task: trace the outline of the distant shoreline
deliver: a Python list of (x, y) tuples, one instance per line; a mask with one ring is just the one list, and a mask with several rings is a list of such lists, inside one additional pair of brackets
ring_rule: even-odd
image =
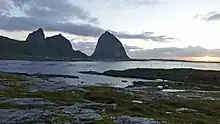
[(198, 63), (213, 63), (220, 64), (220, 62), (216, 61), (199, 61), (183, 60), (167, 59), (138, 59), (122, 60), (100, 60), (84, 59), (71, 59), (73, 60), (69, 59), (44, 59), (28, 58), (0, 58), (0, 60), (14, 60), (29, 61), (63, 61), (76, 62), (80, 61), (85, 62), (95, 62), (93, 61), (102, 62), (119, 62), (134, 61), (141, 61), (139, 62), (148, 61), (157, 61), (172, 62), (183, 62)]

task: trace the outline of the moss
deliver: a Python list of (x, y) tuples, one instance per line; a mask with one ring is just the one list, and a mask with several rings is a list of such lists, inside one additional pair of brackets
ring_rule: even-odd
[[(53, 92), (49, 93), (43, 92), (30, 93), (26, 88), (20, 85), (21, 78), (17, 75), (11, 75), (8, 73), (4, 73), (3, 75), (0, 73), (2, 76), (6, 74), (4, 79), (11, 80), (12, 83), (8, 86), (11, 87), (6, 91), (0, 93), (0, 97), (19, 98), (43, 98), (55, 102), (58, 106), (43, 106), (38, 109), (55, 109), (59, 106), (66, 106), (71, 105), (84, 99), (89, 100), (95, 102), (112, 104), (113, 103), (117, 103), (117, 108), (114, 110), (106, 107), (104, 112), (102, 108), (98, 109), (100, 114), (104, 117), (105, 120), (92, 122), (95, 124), (114, 124), (110, 118), (112, 116), (126, 115), (153, 118), (161, 120), (165, 120), (171, 123), (185, 124), (186, 123), (200, 124), (213, 123), (219, 123), (218, 120), (220, 116), (219, 112), (220, 110), (220, 101), (202, 100), (193, 100), (179, 99), (175, 100), (156, 98), (152, 98), (156, 94), (151, 93), (147, 90), (142, 93), (138, 92), (133, 92), (134, 95), (127, 94), (120, 89), (106, 86), (90, 86), (85, 89), (89, 92), (79, 93), (74, 93), (66, 91), (58, 92)], [(64, 114), (59, 114), (51, 117), (50, 121), (59, 123), (65, 121), (73, 122), (74, 124), (74, 120), (71, 116)], [(1, 103), (0, 108), (10, 108), (29, 109), (32, 107), (21, 106), (3, 103)], [(183, 108), (196, 109), (198, 111), (192, 111), (176, 112), (176, 108)], [(131, 102), (135, 99), (145, 102), (140, 104)], [(213, 96), (218, 97), (218, 92), (217, 94), (211, 93), (207, 93), (206, 96)], [(187, 87), (194, 86), (193, 84), (182, 85)], [(6, 85), (2, 80), (1, 85)], [(166, 114), (166, 112), (171, 112), (171, 114)], [(162, 75), (159, 71), (158, 74)], [(183, 93), (188, 93), (188, 91)]]
[(109, 87), (105, 86), (93, 86), (95, 87), (90, 87), (86, 89), (90, 92), (88, 92), (83, 95), (83, 98), (96, 102), (112, 104), (115, 103), (119, 105), (120, 104), (125, 104), (123, 103), (130, 101), (131, 103), (132, 97), (132, 96), (122, 92), (114, 88)]
[(157, 79), (161, 79), (168, 80), (186, 82), (192, 82), (198, 84), (207, 84), (207, 82), (210, 86), (210, 84), (218, 86), (220, 86), (220, 84), (218, 80), (220, 77), (220, 71), (201, 70), (191, 69), (157, 69), (141, 68), (138, 68), (134, 69), (130, 69), (122, 71), (117, 70), (113, 70), (105, 71), (104, 73), (92, 72), (84, 72), (82, 73), (90, 74), (103, 75), (117, 77), (135, 78), (146, 79), (154, 80)]
[(19, 109), (26, 109), (24, 110), (29, 109), (34, 109), (49, 110), (53, 110), (57, 108), (54, 106), (45, 106), (47, 105), (43, 106), (27, 106), (14, 104), (6, 103), (0, 103), (0, 109), (10, 109), (14, 108)]
[[(90, 91), (82, 96), (92, 101), (98, 102), (111, 103), (116, 103), (118, 106), (116, 110), (106, 109), (105, 113), (103, 114), (106, 116), (118, 116), (123, 115), (138, 116), (150, 118), (154, 118), (160, 120), (165, 120), (169, 122), (170, 123), (180, 123), (178, 124), (191, 123), (199, 124), (206, 123), (217, 123), (217, 120), (220, 115), (217, 113), (220, 111), (219, 107), (220, 107), (219, 101), (197, 100), (186, 100), (182, 99), (174, 101), (173, 100), (165, 99), (154, 99), (147, 101), (143, 101), (145, 102), (141, 104), (133, 103), (131, 101), (137, 93), (132, 96), (122, 92), (120, 92), (115, 88), (105, 87), (101, 86), (103, 87), (90, 87), (86, 89)], [(176, 112), (177, 107), (178, 108), (185, 108), (194, 109), (198, 111), (192, 112), (194, 111)], [(166, 114), (166, 112), (171, 112), (171, 114)]]
[(60, 105), (71, 105), (73, 104), (78, 100), (79, 96), (78, 94), (70, 92), (55, 92), (49, 93), (50, 92), (46, 93), (30, 93), (24, 96), (24, 97), (39, 98), (44, 98), (54, 102)]
[(14, 108), (18, 108), (19, 106), (12, 104), (4, 103), (0, 103), (0, 109), (7, 109)]
[(15, 74), (4, 72), (0, 72), (0, 79), (2, 79), (10, 81), (26, 81), (27, 80), (25, 76)]
[(49, 117), (48, 121), (49, 119), (49, 123), (57, 124), (56, 123), (58, 124), (66, 122), (73, 123), (75, 122), (75, 120), (72, 116), (65, 114), (56, 114), (56, 115)]
[(92, 124), (117, 124), (111, 120), (101, 120), (99, 121), (92, 122)]

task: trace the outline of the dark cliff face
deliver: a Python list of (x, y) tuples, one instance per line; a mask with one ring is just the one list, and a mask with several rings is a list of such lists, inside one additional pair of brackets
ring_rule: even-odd
[(45, 35), (42, 28), (37, 29), (39, 30), (34, 31), (28, 35), (26, 39), (27, 43), (27, 47), (29, 55), (42, 56), (44, 54), (46, 55), (47, 50), (45, 42)]
[(19, 56), (26, 57), (24, 56), (43, 57), (56, 57), (60, 58), (64, 57), (71, 58), (83, 59), (88, 58), (88, 56), (82, 52), (73, 50), (71, 45), (70, 41), (61, 35), (56, 35), (51, 37), (45, 38), (45, 36), (42, 28), (39, 28), (39, 29), (29, 34), (25, 41), (19, 41), (11, 39), (4, 37), (1, 36), (0, 39), (0, 57), (5, 56), (12, 57)]
[(97, 45), (94, 52), (91, 57), (92, 59), (103, 60), (129, 60), (129, 57), (128, 57), (122, 44), (114, 35), (107, 31), (99, 37)]
[(46, 40), (46, 44), (48, 47), (47, 46), (49, 53), (50, 51), (50, 55), (55, 56), (74, 56), (78, 58), (87, 58), (87, 55), (79, 51), (76, 51), (72, 49), (72, 46), (69, 40), (64, 37), (60, 34), (58, 35), (56, 35), (51, 37), (47, 37)]
[(27, 36), (26, 41), (28, 41), (38, 43), (43, 43), (45, 39), (45, 35), (42, 28), (37, 29), (39, 30), (34, 31), (28, 35), (28, 38)]

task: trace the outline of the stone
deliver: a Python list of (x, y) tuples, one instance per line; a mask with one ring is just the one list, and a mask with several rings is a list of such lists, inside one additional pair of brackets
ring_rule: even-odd
[[(31, 81), (27, 82), (25, 83), (27, 84), (22, 84), (27, 88), (29, 92), (57, 92), (62, 91), (77, 92), (88, 92), (84, 89), (73, 85), (66, 84), (68, 83), (61, 82), (57, 82), (45, 80), (42, 80), (38, 78), (33, 78)], [(29, 85), (28, 86), (29, 82), (37, 82), (39, 83), (34, 83), (34, 85)]]
[(77, 103), (75, 104), (74, 105), (65, 107), (63, 110), (64, 113), (69, 114), (75, 118), (78, 122), (91, 122), (97, 120), (103, 120), (102, 116), (95, 111), (91, 109), (85, 108), (83, 108), (87, 106), (86, 105)]
[(100, 114), (94, 113), (85, 113), (83, 114), (78, 114), (74, 117), (76, 120), (81, 122), (86, 121), (90, 121), (103, 120), (103, 119)]
[(165, 122), (158, 121), (154, 119), (150, 118), (138, 117), (122, 116), (118, 117), (114, 117), (112, 118), (115, 123), (120, 124), (164, 124)]
[(48, 116), (53, 114), (53, 112), (48, 110), (43, 111), (43, 110), (32, 109), (28, 110), (11, 109), (0, 109), (0, 124), (21, 124), (31, 122), (37, 122), (35, 121), (40, 122), (42, 120), (43, 120)]
[(182, 112), (186, 111), (191, 112), (196, 112), (197, 110), (186, 108), (178, 108), (177, 107), (176, 112)]
[(0, 103), (5, 103), (18, 105), (27, 106), (51, 106), (56, 104), (52, 102), (51, 102), (48, 100), (41, 98), (0, 98)]

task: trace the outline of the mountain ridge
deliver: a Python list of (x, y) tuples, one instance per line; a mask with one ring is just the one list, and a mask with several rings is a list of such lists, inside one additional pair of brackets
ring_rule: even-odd
[[(88, 56), (84, 53), (78, 50), (74, 50), (72, 46), (70, 41), (61, 34), (55, 35), (50, 37), (46, 37), (42, 28), (38, 28), (38, 29), (28, 34), (28, 35), (25, 40), (22, 41), (9, 38), (5, 36), (0, 36), (0, 59), (16, 59), (27, 60), (25, 59), (32, 60), (104, 60), (102, 61), (109, 60), (129, 60), (130, 58), (128, 57), (122, 44), (115, 36), (108, 31), (106, 31), (100, 36), (96, 47), (101, 47), (102, 50), (97, 52), (97, 50), (92, 54), (103, 54), (104, 57), (98, 57)], [(103, 42), (102, 40), (106, 41), (107, 45), (103, 45), (99, 46), (99, 41)], [(110, 44), (111, 49), (108, 49), (108, 48)], [(102, 53), (103, 49), (105, 51)]]
[(0, 36), (0, 58), (2, 59), (6, 58), (13, 59), (32, 59), (30, 58), (36, 59), (34, 58), (43, 59), (56, 59), (54, 60), (66, 59), (70, 60), (71, 59), (87, 59), (88, 57), (87, 55), (82, 52), (78, 51), (72, 49), (72, 46), (69, 40), (59, 34), (51, 37), (46, 37), (42, 28), (40, 28), (30, 33), (29, 33), (26, 39), (27, 40), (21, 41), (15, 40), (4, 36)]

